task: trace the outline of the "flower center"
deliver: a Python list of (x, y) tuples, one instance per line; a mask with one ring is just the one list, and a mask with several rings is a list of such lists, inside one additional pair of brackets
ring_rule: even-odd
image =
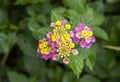
[(64, 27), (57, 27), (54, 29), (54, 33), (58, 35), (59, 36), (63, 36), (64, 33), (65, 35), (66, 31)]
[(69, 55), (71, 51), (71, 49), (67, 43), (66, 44), (62, 44), (58, 49), (58, 51), (60, 56), (63, 57), (69, 56)]

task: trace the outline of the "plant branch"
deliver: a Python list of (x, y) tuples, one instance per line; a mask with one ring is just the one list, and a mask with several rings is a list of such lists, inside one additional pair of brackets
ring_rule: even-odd
[(108, 45), (102, 45), (103, 48), (112, 49), (113, 50), (120, 51), (120, 47)]

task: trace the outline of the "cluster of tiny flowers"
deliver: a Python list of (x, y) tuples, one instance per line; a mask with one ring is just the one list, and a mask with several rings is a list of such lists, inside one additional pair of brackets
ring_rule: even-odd
[(72, 36), (75, 43), (78, 44), (79, 43), (82, 48), (90, 48), (93, 42), (94, 43), (96, 41), (94, 35), (93, 37), (93, 32), (92, 28), (87, 26), (84, 24), (80, 23), (75, 29), (74, 31), (71, 31)]
[(89, 27), (84, 24), (80, 23), (75, 29), (76, 30), (70, 31), (71, 27), (71, 26), (67, 21), (67, 20), (59, 20), (55, 22), (52, 22), (49, 26), (53, 28), (53, 32), (48, 32), (48, 35), (47, 33), (46, 37), (39, 41), (38, 48), (37, 50), (40, 55), (40, 57), (46, 60), (52, 59), (53, 61), (57, 61), (61, 58), (64, 64), (69, 64), (70, 61), (69, 56), (74, 55), (78, 55), (79, 52), (78, 51), (75, 47), (76, 44), (77, 46), (78, 42), (82, 48), (90, 48), (91, 44), (95, 42), (95, 37), (93, 36), (93, 32), (92, 28)]

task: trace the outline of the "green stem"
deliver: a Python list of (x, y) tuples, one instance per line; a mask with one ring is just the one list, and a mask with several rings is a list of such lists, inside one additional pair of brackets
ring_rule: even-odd
[(113, 50), (120, 51), (120, 47), (108, 45), (102, 45), (103, 48), (112, 49)]

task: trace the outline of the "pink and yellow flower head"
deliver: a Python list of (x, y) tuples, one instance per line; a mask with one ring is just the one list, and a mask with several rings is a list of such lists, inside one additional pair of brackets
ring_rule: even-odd
[(57, 53), (57, 51), (55, 47), (52, 47), (52, 43), (50, 42), (49, 42), (48, 38), (43, 38), (43, 39), (39, 41), (38, 46), (37, 52), (40, 54), (40, 57), (46, 60), (50, 59), (54, 56), (53, 55)]
[(58, 45), (62, 45), (60, 44), (65, 43), (69, 41), (71, 37), (69, 31), (71, 29), (71, 25), (66, 21), (68, 20), (60, 20), (62, 21), (59, 20), (55, 22), (55, 25), (53, 29), (52, 40), (53, 42), (57, 42)]
[(51, 59), (54, 61), (58, 61), (60, 58), (63, 59), (63, 63), (68, 65), (71, 60), (68, 58), (72, 55), (76, 56), (80, 53), (79, 52), (76, 47), (77, 44), (78, 46), (78, 42), (82, 48), (90, 48), (90, 47), (95, 41), (95, 37), (93, 36), (93, 32), (92, 28), (89, 27), (84, 24), (80, 23), (75, 29), (76, 30), (71, 31), (70, 28), (71, 30), (71, 24), (68, 23), (67, 20), (59, 20), (55, 22), (53, 22), (49, 25), (53, 28), (53, 32), (48, 32), (48, 35), (47, 33), (46, 38), (43, 38), (43, 39), (39, 41), (38, 48), (37, 50), (40, 55), (40, 57), (46, 60)]
[(80, 23), (76, 28), (74, 31), (74, 37), (73, 38), (75, 43), (80, 43), (80, 46), (83, 48), (90, 48), (93, 42), (94, 44), (95, 40), (95, 37), (93, 36), (93, 32), (92, 28), (87, 26), (84, 24)]

